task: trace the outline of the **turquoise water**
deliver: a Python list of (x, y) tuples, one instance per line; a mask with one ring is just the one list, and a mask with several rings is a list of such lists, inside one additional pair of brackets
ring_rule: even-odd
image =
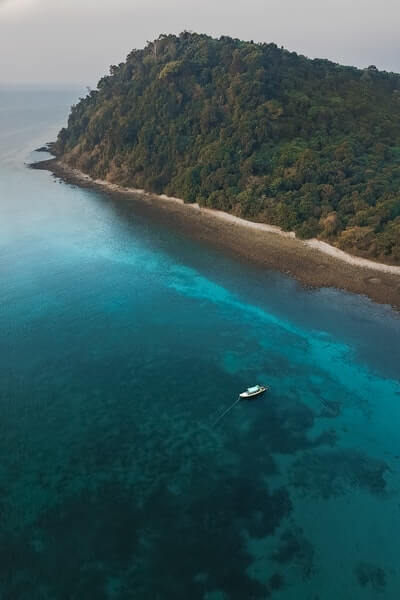
[[(0, 599), (258, 600), (267, 598), (318, 600), (398, 599), (400, 595), (400, 494), (400, 317), (389, 308), (337, 290), (306, 291), (296, 282), (277, 273), (253, 269), (194, 242), (146, 214), (131, 201), (122, 202), (100, 193), (57, 182), (49, 173), (26, 169), (23, 162), (46, 157), (31, 150), (54, 136), (78, 92), (71, 90), (0, 90), (0, 554)], [(269, 382), (272, 391), (257, 401), (238, 404), (216, 428), (213, 423), (246, 386)]]

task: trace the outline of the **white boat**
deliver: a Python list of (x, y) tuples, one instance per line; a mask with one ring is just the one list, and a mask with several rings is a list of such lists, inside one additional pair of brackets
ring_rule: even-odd
[(247, 389), (247, 390), (243, 392), (239, 395), (241, 399), (250, 399), (258, 396), (264, 393), (268, 390), (268, 386), (261, 386), (257, 385)]

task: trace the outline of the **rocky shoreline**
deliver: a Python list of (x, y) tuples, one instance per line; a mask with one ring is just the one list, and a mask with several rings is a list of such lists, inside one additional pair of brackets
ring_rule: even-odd
[(400, 311), (400, 267), (386, 265), (350, 255), (317, 240), (302, 241), (295, 238), (293, 234), (281, 231), (279, 228), (258, 223), (252, 223), (220, 211), (202, 208), (197, 205), (183, 203), (180, 199), (157, 195), (116, 185), (105, 181), (95, 181), (85, 174), (74, 169), (55, 158), (32, 164), (33, 168), (51, 171), (56, 176), (68, 183), (76, 184), (80, 186), (100, 189), (120, 198), (129, 196), (137, 209), (143, 210), (171, 226), (175, 227), (193, 239), (200, 240), (233, 254), (242, 259), (265, 268), (278, 270), (294, 277), (305, 285), (313, 287), (333, 287), (364, 295), (379, 303), (388, 304)]

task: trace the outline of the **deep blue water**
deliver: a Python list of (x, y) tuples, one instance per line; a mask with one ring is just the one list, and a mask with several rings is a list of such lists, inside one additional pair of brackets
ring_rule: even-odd
[[(78, 93), (73, 90), (0, 90), (0, 600), (116, 599), (161, 600), (258, 600), (272, 597), (283, 600), (397, 600), (400, 596), (400, 382), (400, 316), (390, 309), (336, 290), (306, 291), (296, 282), (277, 273), (252, 269), (195, 242), (149, 217), (133, 203), (55, 181), (49, 173), (27, 169), (23, 162), (46, 157), (31, 151), (56, 135)], [(246, 386), (267, 382), (272, 390), (256, 402), (238, 404), (216, 428), (212, 423)]]

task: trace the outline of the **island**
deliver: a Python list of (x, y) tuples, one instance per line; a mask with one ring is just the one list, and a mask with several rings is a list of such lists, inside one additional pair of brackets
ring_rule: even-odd
[[(163, 35), (140, 50), (133, 50), (122, 64), (110, 67), (110, 72), (71, 109), (67, 127), (62, 129), (51, 149), (57, 158), (50, 168), (66, 177), (76, 177), (81, 183), (96, 182), (115, 191), (138, 191), (164, 201), (181, 199), (186, 208), (179, 213), (186, 216), (196, 211), (206, 215), (225, 215), (225, 225), (237, 226), (245, 221), (251, 225), (252, 239), (235, 234), (227, 245), (238, 252), (291, 273), (312, 285), (332, 285), (363, 293), (398, 306), (400, 300), (400, 74), (382, 72), (372, 65), (364, 69), (340, 65), (323, 59), (312, 60), (272, 44), (248, 42), (224, 36), (218, 39), (185, 31), (179, 35)], [(261, 247), (261, 231), (281, 234), (278, 249), (272, 241)], [(332, 262), (349, 257), (339, 276)], [(325, 258), (310, 258), (315, 247), (325, 253)], [(355, 283), (354, 271), (357, 265), (366, 268)], [(290, 245), (305, 240), (301, 251)], [(221, 221), (209, 237), (222, 231)], [(374, 275), (374, 263), (380, 276)], [(230, 238), (226, 231), (220, 238)]]

